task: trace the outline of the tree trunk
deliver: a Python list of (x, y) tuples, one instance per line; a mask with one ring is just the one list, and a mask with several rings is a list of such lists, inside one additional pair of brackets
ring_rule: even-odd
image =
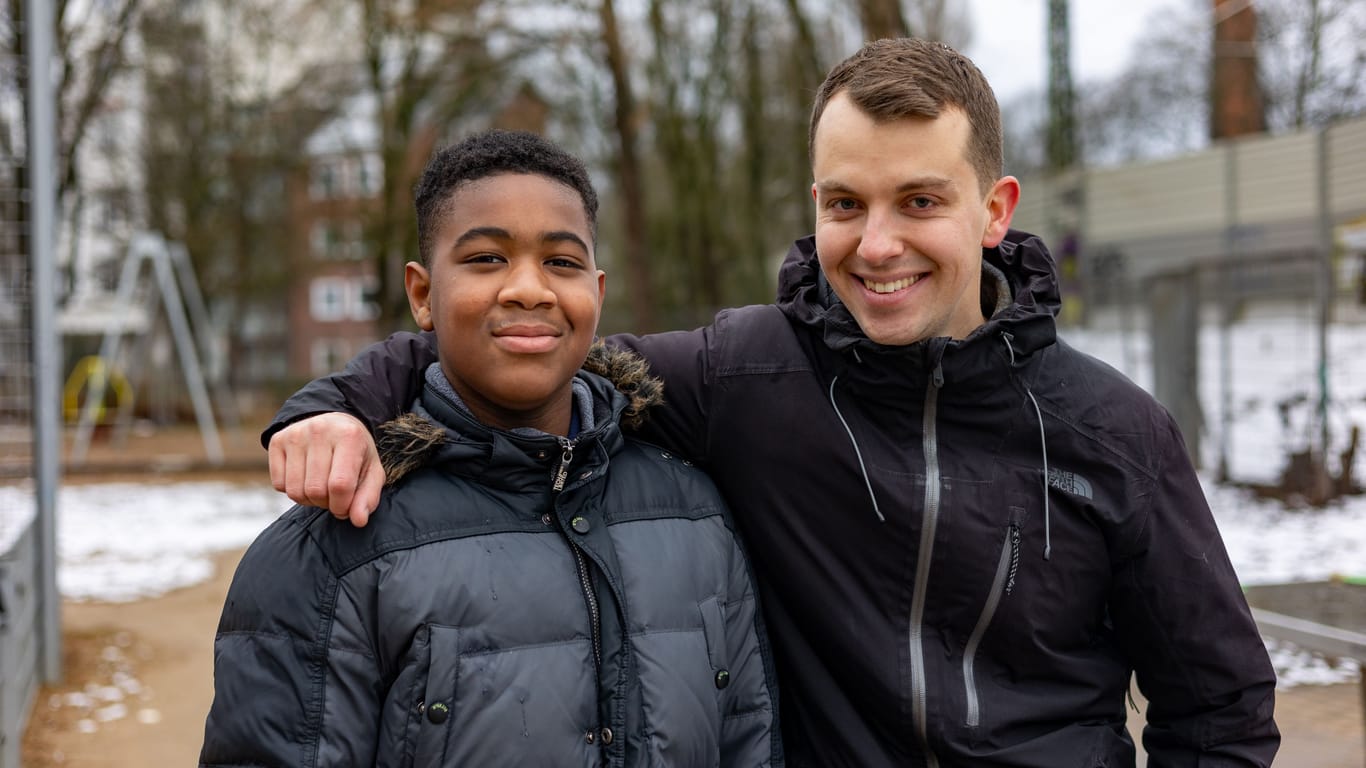
[(901, 8), (900, 0), (859, 0), (859, 12), (866, 39), (871, 40), (886, 38), (905, 37), (909, 35), (909, 29)]
[(623, 253), (626, 271), (633, 330), (642, 333), (657, 329), (653, 305), (653, 291), (647, 251), (646, 202), (639, 157), (638, 134), (635, 118), (636, 106), (629, 79), (628, 66), (612, 0), (602, 0), (599, 10), (603, 37), (614, 93), (613, 125), (618, 143), (617, 183), (624, 214), (625, 235)]

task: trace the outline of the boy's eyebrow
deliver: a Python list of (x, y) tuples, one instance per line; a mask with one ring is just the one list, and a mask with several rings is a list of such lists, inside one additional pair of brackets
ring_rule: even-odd
[(506, 240), (511, 239), (510, 232), (498, 227), (476, 227), (468, 230), (459, 236), (452, 247), (458, 247), (472, 240), (479, 238), (499, 239)]
[[(486, 238), (498, 240), (512, 240), (512, 235), (506, 230), (499, 227), (486, 226), (472, 228), (463, 233), (454, 243), (452, 247), (458, 247), (472, 240), (479, 238)], [(557, 230), (544, 233), (541, 237), (541, 243), (573, 242), (587, 252), (592, 251), (583, 239), (572, 231), (562, 230)]]
[(586, 252), (591, 253), (591, 250), (586, 242), (574, 232), (565, 230), (549, 231), (542, 235), (541, 239), (543, 243), (554, 243), (571, 242), (576, 244)]

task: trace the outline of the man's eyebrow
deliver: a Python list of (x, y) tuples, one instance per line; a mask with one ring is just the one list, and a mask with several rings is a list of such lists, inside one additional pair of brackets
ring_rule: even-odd
[(935, 176), (921, 177), (923, 178), (911, 179), (897, 186), (897, 192), (902, 193), (922, 190), (931, 191), (951, 188), (955, 186), (954, 181), (950, 178)]
[[(926, 176), (905, 181), (896, 187), (896, 193), (924, 190), (937, 190), (955, 187), (954, 181), (949, 178), (937, 176)], [(856, 189), (835, 179), (816, 183), (818, 191), (823, 194), (858, 194)]]

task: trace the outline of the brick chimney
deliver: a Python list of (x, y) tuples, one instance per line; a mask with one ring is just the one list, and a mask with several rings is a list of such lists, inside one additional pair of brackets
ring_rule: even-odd
[(1218, 139), (1263, 132), (1266, 128), (1264, 100), (1257, 72), (1256, 33), (1257, 20), (1252, 0), (1213, 0), (1213, 26), (1214, 32), (1210, 97), (1211, 121), (1211, 139)]

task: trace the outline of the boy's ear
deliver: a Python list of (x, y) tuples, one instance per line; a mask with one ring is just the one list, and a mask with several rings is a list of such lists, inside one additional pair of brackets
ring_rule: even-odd
[(431, 279), (429, 271), (420, 262), (408, 262), (405, 266), (405, 288), (408, 298), (412, 315), (417, 325), (424, 331), (430, 331), (434, 329), (430, 304)]

